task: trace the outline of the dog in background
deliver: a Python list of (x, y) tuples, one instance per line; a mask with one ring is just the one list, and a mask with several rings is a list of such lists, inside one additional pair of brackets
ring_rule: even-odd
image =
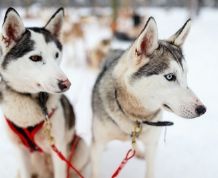
[(91, 68), (94, 69), (99, 70), (102, 66), (104, 62), (104, 61), (107, 56), (111, 46), (111, 39), (104, 39), (100, 41), (94, 48), (89, 51), (88, 59), (88, 63)]

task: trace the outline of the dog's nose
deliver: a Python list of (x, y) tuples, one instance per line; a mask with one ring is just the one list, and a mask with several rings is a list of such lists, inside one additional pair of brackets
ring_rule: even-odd
[(206, 111), (206, 107), (202, 105), (200, 105), (196, 107), (195, 111), (199, 116), (204, 114)]
[(70, 88), (71, 84), (69, 80), (68, 79), (66, 80), (60, 80), (58, 83), (58, 85), (61, 91), (65, 91)]

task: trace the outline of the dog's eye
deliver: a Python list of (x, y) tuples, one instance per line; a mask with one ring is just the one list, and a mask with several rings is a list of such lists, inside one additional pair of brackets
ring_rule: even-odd
[(167, 79), (165, 80), (171, 81), (175, 81), (176, 79), (176, 78), (175, 74), (171, 73), (165, 75), (163, 76)]
[(35, 62), (43, 61), (42, 60), (42, 56), (36, 55), (31, 56), (29, 57), (30, 59), (31, 60)]
[(55, 54), (55, 58), (58, 58), (59, 57), (59, 53), (58, 52)]

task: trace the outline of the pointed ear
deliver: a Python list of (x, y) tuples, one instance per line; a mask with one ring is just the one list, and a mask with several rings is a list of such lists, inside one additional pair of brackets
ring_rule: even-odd
[(16, 41), (20, 38), (25, 31), (25, 28), (23, 23), (19, 15), (16, 10), (10, 7), (7, 11), (5, 16), (2, 28), (3, 41), (6, 45), (8, 47), (10, 46)]
[(139, 36), (136, 40), (135, 45), (135, 51), (138, 57), (139, 56), (144, 55), (148, 55), (152, 54), (152, 53), (158, 46), (158, 35), (157, 26), (155, 21), (153, 17), (150, 17), (146, 23), (146, 24)]
[(190, 30), (191, 24), (191, 19), (188, 19), (184, 25), (172, 36), (168, 39), (168, 41), (178, 46), (182, 46), (184, 43), (187, 37)]
[(64, 14), (64, 10), (63, 8), (59, 8), (52, 16), (47, 23), (44, 28), (51, 32), (52, 34), (58, 38), (60, 37), (61, 27), (62, 29)]

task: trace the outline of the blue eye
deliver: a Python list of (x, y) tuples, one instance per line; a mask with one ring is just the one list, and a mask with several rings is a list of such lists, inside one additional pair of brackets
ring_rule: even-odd
[(176, 78), (175, 74), (171, 73), (164, 75), (165, 79), (169, 81), (175, 81), (176, 79)]

